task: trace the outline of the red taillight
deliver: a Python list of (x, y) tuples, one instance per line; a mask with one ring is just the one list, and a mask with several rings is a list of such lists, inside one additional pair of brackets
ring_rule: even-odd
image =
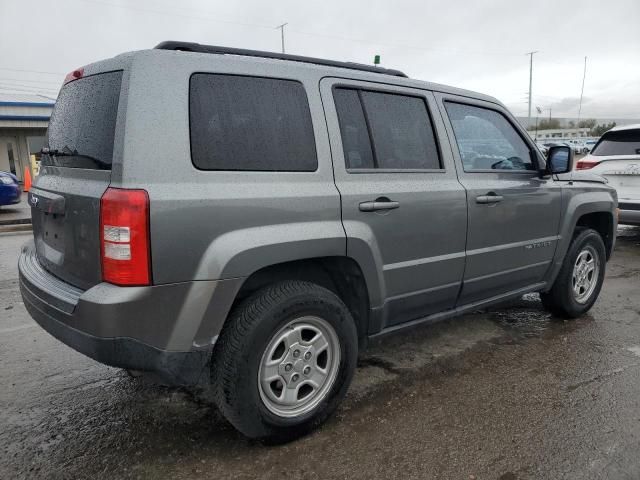
[(63, 84), (66, 84), (72, 81), (83, 77), (84, 71), (83, 67), (78, 69), (74, 70), (66, 75)]
[(578, 161), (576, 165), (576, 170), (586, 170), (591, 169), (598, 165), (600, 162), (596, 160), (587, 158), (586, 157), (585, 159)]
[(149, 200), (147, 192), (143, 190), (108, 188), (101, 198), (100, 211), (100, 222), (102, 273), (103, 281), (122, 286), (132, 286), (151, 285), (149, 227)]

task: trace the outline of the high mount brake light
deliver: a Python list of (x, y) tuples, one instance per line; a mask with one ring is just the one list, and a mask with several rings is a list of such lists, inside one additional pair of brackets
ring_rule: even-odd
[(149, 228), (149, 198), (147, 192), (143, 190), (108, 188), (102, 196), (100, 206), (100, 223), (102, 274), (103, 281), (122, 286), (139, 286), (151, 284), (151, 274)]
[(66, 75), (63, 84), (66, 84), (74, 80), (76, 80), (82, 78), (84, 74), (84, 69), (82, 68), (77, 68), (79, 69), (74, 70)]

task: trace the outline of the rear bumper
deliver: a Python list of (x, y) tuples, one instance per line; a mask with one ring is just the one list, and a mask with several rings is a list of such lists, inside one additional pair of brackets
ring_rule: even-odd
[(619, 224), (630, 225), (636, 225), (640, 226), (640, 202), (619, 202)]
[(211, 309), (214, 291), (221, 298), (220, 285), (227, 282), (193, 282), (147, 287), (119, 287), (108, 284), (99, 284), (86, 291), (79, 290), (48, 273), (38, 262), (32, 241), (23, 247), (19, 262), (20, 289), (27, 311), (42, 328), (62, 342), (93, 359), (110, 366), (152, 372), (171, 384), (192, 385), (208, 379), (207, 368), (213, 344), (224, 320), (220, 309)]
[(158, 349), (131, 338), (107, 338), (97, 337), (73, 328), (42, 309), (42, 303), (21, 283), (21, 288), (25, 306), (30, 314), (42, 328), (54, 337), (75, 350), (99, 362), (110, 366), (141, 371), (153, 372), (168, 383), (178, 385), (194, 385), (205, 379), (201, 378), (205, 373), (209, 356), (207, 351), (177, 352), (171, 352)]
[(11, 205), (20, 203), (21, 199), (21, 191), (20, 187), (6, 186), (0, 186), (0, 205)]

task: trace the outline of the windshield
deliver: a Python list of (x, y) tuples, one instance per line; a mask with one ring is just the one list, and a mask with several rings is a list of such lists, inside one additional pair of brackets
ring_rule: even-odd
[(47, 131), (47, 145), (52, 152), (57, 151), (77, 154), (75, 155), (44, 155), (43, 165), (52, 164), (60, 166), (75, 168), (110, 169), (112, 161), (115, 129), (122, 76), (122, 70), (85, 77), (71, 82), (63, 87), (57, 100)]
[(592, 151), (592, 155), (600, 156), (617, 155), (640, 155), (640, 129), (629, 129), (631, 130), (612, 131), (605, 133)]

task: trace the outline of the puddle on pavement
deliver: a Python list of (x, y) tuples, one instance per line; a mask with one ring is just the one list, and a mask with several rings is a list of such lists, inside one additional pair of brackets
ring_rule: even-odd
[(631, 239), (635, 239), (640, 241), (640, 227), (628, 226), (620, 226), (617, 232), (617, 238), (620, 239), (627, 240)]
[(617, 232), (617, 237), (616, 242), (618, 248), (623, 247), (628, 252), (636, 255), (640, 255), (640, 233), (640, 227), (626, 226), (620, 226)]
[(629, 351), (640, 358), (640, 346), (636, 345), (637, 346), (632, 346), (627, 348), (628, 352)]
[(380, 386), (399, 377), (456, 357), (466, 351), (484, 345), (521, 344), (533, 338), (550, 339), (559, 335), (565, 335), (588, 324), (591, 318), (587, 315), (582, 319), (567, 321), (553, 316), (544, 309), (537, 293), (528, 294), (501, 307), (496, 307), (471, 313), (464, 316), (402, 332), (386, 337), (381, 342), (375, 342), (360, 355), (357, 372), (350, 393), (353, 397), (358, 398), (371, 392)]
[(485, 315), (503, 329), (504, 335), (493, 343), (513, 342), (518, 343), (529, 338), (548, 337), (560, 334), (565, 334), (580, 327), (583, 323), (578, 320), (566, 320), (555, 317), (544, 309), (537, 293), (531, 293), (501, 308), (496, 308), (485, 311)]
[(538, 337), (558, 323), (551, 315), (543, 309), (538, 294), (528, 294), (504, 307), (485, 311), (489, 318), (500, 325), (510, 336), (523, 337)]

